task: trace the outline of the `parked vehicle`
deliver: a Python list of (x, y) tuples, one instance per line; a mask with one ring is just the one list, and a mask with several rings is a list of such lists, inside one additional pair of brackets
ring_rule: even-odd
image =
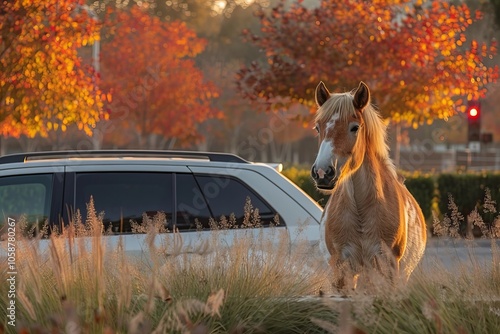
[(92, 197), (97, 214), (101, 213), (106, 236), (111, 243), (116, 243), (121, 236), (128, 251), (140, 251), (144, 249), (144, 234), (136, 233), (136, 227), (160, 214), (164, 220), (163, 227), (166, 232), (178, 231), (185, 246), (184, 251), (192, 251), (201, 238), (208, 238), (217, 230), (224, 230), (224, 242), (231, 243), (237, 234), (251, 229), (257, 234), (270, 229), (284, 231), (293, 243), (297, 235), (315, 245), (319, 240), (319, 225), (323, 209), (299, 188), (269, 165), (249, 162), (235, 155), (222, 153), (183, 151), (148, 151), (108, 150), (104, 151), (75, 151), (41, 152), (7, 155), (0, 158), (0, 234), (6, 237), (8, 220), (19, 221), (23, 218), (28, 224), (39, 228), (44, 222), (48, 223), (49, 230), (56, 228), (60, 231), (79, 214), (84, 224), (87, 216), (87, 205)]

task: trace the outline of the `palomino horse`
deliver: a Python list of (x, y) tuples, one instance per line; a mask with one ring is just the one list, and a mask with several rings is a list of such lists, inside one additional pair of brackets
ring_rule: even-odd
[[(344, 288), (346, 273), (351, 273), (353, 279), (364, 270), (374, 268), (380, 271), (384, 276), (392, 278), (399, 274), (407, 280), (423, 255), (427, 239), (425, 221), (420, 207), (404, 185), (390, 157), (386, 139), (386, 127), (377, 111), (370, 105), (370, 92), (367, 85), (361, 82), (355, 92), (337, 93), (330, 93), (322, 81), (316, 88), (315, 99), (319, 108), (316, 115), (316, 130), (319, 134), (320, 145), (317, 157), (311, 170), (311, 174), (320, 190), (331, 193), (324, 212), (321, 226), (325, 244), (331, 256), (330, 265), (339, 271), (336, 282), (337, 288)], [(382, 259), (388, 260), (388, 274), (384, 273), (381, 264)]]

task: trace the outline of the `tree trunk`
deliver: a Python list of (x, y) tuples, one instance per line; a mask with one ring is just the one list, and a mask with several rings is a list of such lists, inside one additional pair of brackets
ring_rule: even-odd
[(103, 134), (101, 130), (97, 127), (96, 128), (93, 132), (92, 139), (91, 137), (93, 151), (94, 150), (100, 150), (102, 147), (103, 138)]
[(0, 136), (0, 156), (1, 156), (5, 155), (7, 151), (6, 148), (6, 143), (3, 137), (4, 136)]

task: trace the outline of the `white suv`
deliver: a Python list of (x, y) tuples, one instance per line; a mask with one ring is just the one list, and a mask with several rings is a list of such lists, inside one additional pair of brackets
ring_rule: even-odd
[(0, 235), (7, 233), (7, 222), (19, 220), (22, 214), (32, 225), (46, 221), (51, 226), (65, 226), (79, 209), (84, 223), (88, 204), (92, 196), (96, 211), (104, 213), (103, 222), (111, 241), (126, 238), (126, 248), (131, 251), (144, 249), (143, 238), (140, 234), (132, 233), (135, 226), (140, 225), (144, 217), (151, 217), (159, 213), (164, 214), (166, 230), (179, 232), (187, 247), (202, 235), (211, 235), (214, 229), (227, 228), (226, 241), (231, 243), (235, 234), (251, 222), (263, 227), (263, 231), (270, 227), (285, 231), (292, 242), (299, 234), (313, 244), (318, 244), (320, 236), (319, 227), (322, 211), (321, 207), (299, 188), (269, 165), (258, 163), (251, 163), (231, 154), (183, 151), (114, 151), (79, 151), (39, 152), (9, 155), (0, 157)]

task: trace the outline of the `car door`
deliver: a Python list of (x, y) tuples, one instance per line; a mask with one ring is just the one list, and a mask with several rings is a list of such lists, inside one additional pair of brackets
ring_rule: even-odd
[(255, 171), (252, 167), (246, 168), (241, 166), (233, 169), (228, 168), (223, 170), (219, 168), (199, 166), (190, 166), (190, 170), (196, 175), (207, 175), (230, 176), (238, 180), (261, 198), (265, 200), (275, 213), (279, 215), (280, 224), (277, 225), (278, 229), (286, 229), (289, 239), (292, 244), (301, 244), (304, 242), (310, 243), (310, 247), (317, 248), (320, 238), (320, 227), (319, 223), (322, 211), (314, 202), (289, 181), (285, 179), (280, 175), (274, 175), (276, 172), (271, 168), (266, 166), (264, 170), (261, 168)]
[[(152, 221), (158, 212), (164, 213), (163, 232), (180, 232), (175, 234), (165, 233), (158, 236), (158, 245), (164, 247), (163, 252), (167, 254), (207, 251), (211, 247), (217, 247), (214, 243), (214, 235), (223, 230), (227, 230), (220, 234), (220, 242), (225, 245), (232, 245), (236, 235), (247, 234), (259, 234), (258, 229), (250, 230), (251, 224), (257, 225), (257, 214), (264, 218), (264, 223), (255, 227), (270, 226), (274, 222), (280, 228), (284, 226), (284, 221), (280, 222), (278, 216), (260, 196), (236, 178), (209, 174), (193, 175), (189, 169), (182, 166), (138, 165), (105, 165), (97, 167), (75, 166), (68, 167), (66, 175), (66, 192), (65, 203), (71, 216), (66, 216), (67, 222), (79, 215), (84, 223), (88, 218), (87, 206), (92, 198), (95, 211), (102, 219), (108, 240), (113, 243), (119, 235), (126, 235), (128, 249), (132, 251), (137, 250), (144, 250), (144, 229), (133, 228), (148, 219)], [(245, 204), (247, 209), (254, 206), (245, 217)], [(180, 247), (176, 234), (182, 239), (182, 247)], [(226, 216), (226, 223), (220, 224), (223, 216)], [(234, 218), (234, 226), (229, 226)], [(247, 198), (251, 199), (250, 203), (245, 202)]]
[(87, 206), (92, 199), (97, 214), (101, 214), (106, 229), (111, 233), (120, 234), (132, 233), (134, 224), (141, 224), (144, 218), (153, 218), (159, 212), (165, 213), (166, 222), (171, 222), (174, 215), (174, 171), (186, 172), (188, 170), (180, 166), (171, 166), (167, 168), (161, 165), (121, 164), (108, 164), (96, 166), (68, 166), (66, 176), (65, 204), (68, 209), (65, 218), (67, 222), (72, 219), (71, 215), (79, 212), (84, 221), (88, 214)]
[(176, 173), (176, 180), (177, 226), (181, 228), (214, 229), (231, 229), (275, 226), (284, 227), (285, 222), (271, 205), (250, 187), (239, 179), (230, 175), (201, 173), (193, 174), (186, 174)]

